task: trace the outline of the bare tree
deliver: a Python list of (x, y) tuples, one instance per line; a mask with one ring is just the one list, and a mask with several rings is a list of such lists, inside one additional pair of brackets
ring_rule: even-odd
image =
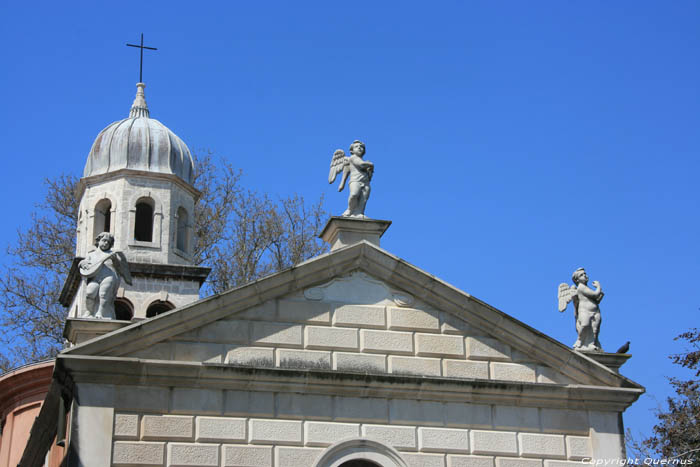
[[(195, 264), (208, 266), (213, 269), (202, 289), (204, 295), (220, 292), (298, 263), (324, 251), (326, 247), (316, 238), (327, 215), (322, 206), (322, 197), (317, 203), (308, 205), (299, 194), (273, 201), (269, 196), (241, 187), (241, 173), (224, 160), (216, 160), (210, 152), (196, 158), (195, 187), (202, 192), (195, 209), (195, 227), (197, 242), (194, 248)], [(0, 373), (19, 365), (53, 357), (64, 345), (62, 334), (67, 312), (57, 301), (75, 253), (75, 240), (79, 201), (76, 197), (77, 177), (65, 174), (46, 181), (47, 195), (32, 215), (28, 229), (19, 229), (16, 243), (8, 248), (9, 265), (5, 266), (0, 274), (0, 320), (3, 348), (0, 352)]]

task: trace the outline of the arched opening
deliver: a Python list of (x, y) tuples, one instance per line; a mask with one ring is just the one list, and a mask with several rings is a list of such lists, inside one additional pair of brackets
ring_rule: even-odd
[(177, 223), (176, 242), (176, 246), (179, 250), (184, 252), (188, 252), (188, 231), (187, 227), (188, 223), (188, 213), (183, 207), (179, 207), (177, 211)]
[(397, 451), (391, 447), (370, 439), (364, 438), (359, 438), (341, 441), (327, 448), (325, 452), (316, 461), (313, 467), (408, 467)]
[(146, 317), (150, 318), (166, 312), (171, 310), (175, 308), (173, 304), (167, 301), (156, 300), (149, 305), (146, 312)]
[(153, 241), (153, 227), (154, 203), (152, 199), (148, 198), (140, 198), (136, 204), (135, 223), (134, 238), (136, 241), (151, 242)]
[(94, 211), (94, 224), (93, 228), (94, 236), (96, 236), (100, 233), (105, 232), (110, 232), (111, 224), (111, 211), (112, 207), (110, 199), (101, 199), (96, 205)]
[(116, 298), (114, 303), (115, 309), (115, 319), (118, 320), (130, 321), (133, 317), (133, 306), (129, 300), (125, 298)]

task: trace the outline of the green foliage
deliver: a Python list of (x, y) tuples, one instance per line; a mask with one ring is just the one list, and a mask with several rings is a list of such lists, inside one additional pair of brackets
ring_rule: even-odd
[(670, 385), (674, 388), (676, 396), (666, 398), (666, 408), (661, 408), (656, 411), (658, 422), (653, 429), (653, 435), (639, 443), (632, 441), (628, 431), (631, 450), (636, 453), (640, 453), (648, 457), (650, 453), (654, 453), (657, 457), (685, 459), (698, 459), (700, 455), (700, 331), (697, 327), (674, 338), (677, 340), (684, 340), (690, 347), (687, 352), (670, 356), (672, 362), (694, 372), (694, 376), (687, 380), (676, 378), (669, 378)]

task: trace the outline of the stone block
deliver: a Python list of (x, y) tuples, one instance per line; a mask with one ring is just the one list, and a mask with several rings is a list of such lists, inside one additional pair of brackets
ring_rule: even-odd
[(464, 429), (434, 428), (418, 427), (418, 434), (419, 450), (427, 452), (440, 452), (469, 453), (469, 439), (468, 430)]
[(443, 426), (445, 422), (445, 403), (434, 401), (423, 401), (404, 399), (391, 399), (389, 402), (389, 416), (392, 424), (407, 424), (418, 425)]
[(510, 360), (510, 346), (507, 345), (495, 339), (484, 337), (466, 337), (466, 350), (467, 358), (473, 360)]
[(353, 353), (333, 352), (333, 369), (340, 371), (349, 371), (367, 373), (383, 373), (387, 372), (386, 361), (386, 356), (382, 355), (376, 355)]
[(244, 344), (248, 342), (249, 330), (250, 321), (236, 320), (219, 320), (205, 325), (198, 330), (198, 337), (201, 342), (234, 343), (239, 343)]
[(174, 359), (177, 361), (201, 362), (216, 363), (222, 363), (223, 345), (214, 343), (202, 343), (174, 342)]
[(282, 447), (275, 447), (275, 467), (289, 467), (310, 466), (314, 466), (316, 461), (322, 454), (324, 450), (317, 448)]
[(360, 436), (360, 425), (356, 423), (332, 423), (308, 421), (304, 423), (304, 438), (306, 446), (328, 446), (341, 440)]
[(389, 356), (388, 361), (388, 371), (393, 374), (414, 375), (437, 376), (441, 376), (441, 364), (440, 359), (434, 358), (406, 357)]
[(588, 435), (589, 427), (588, 414), (584, 411), (571, 410), (563, 409), (541, 409), (542, 430), (547, 433), (572, 433), (584, 435)]
[(386, 328), (386, 324), (385, 307), (381, 306), (344, 305), (335, 308), (333, 315), (333, 326), (346, 326), (368, 328)]
[(138, 350), (127, 355), (130, 357), (144, 359), (163, 360), (171, 360), (172, 350), (172, 343), (168, 342), (160, 342), (152, 345), (146, 348)]
[(229, 364), (262, 367), (274, 367), (274, 349), (271, 348), (240, 346), (233, 346), (226, 351), (225, 363)]
[(538, 408), (510, 406), (502, 406), (498, 405), (494, 407), (493, 420), (495, 428), (514, 429), (521, 431), (539, 431), (539, 417)]
[(529, 355), (525, 353), (515, 349), (511, 349), (511, 359), (513, 362), (524, 363), (533, 363), (535, 360)]
[(275, 321), (277, 320), (276, 313), (276, 305), (275, 300), (269, 300), (261, 305), (250, 308), (249, 309), (235, 315), (235, 319), (246, 320), (254, 320)]
[(536, 382), (536, 373), (534, 368), (530, 365), (518, 363), (511, 363), (491, 362), (491, 378), (497, 380), (524, 382)]
[(196, 429), (195, 440), (198, 442), (245, 442), (247, 439), (247, 422), (245, 418), (211, 417), (196, 417)]
[(225, 398), (224, 415), (255, 416), (260, 417), (269, 416), (274, 416), (274, 396), (272, 392), (255, 392), (232, 390), (225, 390)]
[(193, 437), (193, 417), (189, 416), (157, 415), (144, 415), (142, 418), (142, 428), (141, 426), (142, 439), (147, 440), (191, 440)]
[(446, 425), (452, 427), (488, 428), (492, 428), (492, 421), (491, 406), (478, 404), (455, 402), (449, 402), (445, 404), (446, 420)]
[(381, 442), (400, 450), (417, 450), (416, 427), (407, 427), (380, 425), (362, 425), (362, 436)]
[(447, 455), (447, 467), (494, 467), (494, 458), (485, 456), (476, 456), (454, 455)]
[(287, 346), (298, 347), (302, 347), (302, 325), (296, 325), (284, 324), (261, 322), (252, 322), (251, 339), (252, 343), (259, 345)]
[(440, 328), (438, 314), (432, 314), (422, 310), (406, 308), (400, 308), (388, 307), (388, 328), (394, 330), (403, 330), (416, 331), (418, 330), (439, 332)]
[[(581, 462), (569, 461), (545, 460), (544, 461), (544, 467), (580, 467), (583, 465), (590, 465), (590, 459), (585, 464)], [(612, 457), (611, 459), (620, 459), (620, 457)], [(604, 458), (600, 459), (603, 460)]]
[(209, 414), (218, 415), (223, 412), (223, 391), (221, 390), (190, 388), (174, 388), (172, 394), (172, 401), (171, 412), (175, 413), (192, 414)]
[(477, 454), (493, 454), (518, 455), (516, 432), (490, 431), (470, 430), (470, 443), (472, 447), (472, 453)]
[(159, 442), (136, 442), (116, 441), (113, 446), (112, 461), (112, 466), (163, 466), (165, 461), (165, 443)]
[(444, 359), (442, 363), (443, 367), (443, 376), (457, 378), (480, 379), (489, 379), (489, 363), (482, 361), (456, 360), (452, 360)]
[(458, 334), (463, 336), (475, 334), (473, 327), (468, 324), (468, 323), (452, 313), (443, 311), (444, 312), (440, 312), (441, 332), (445, 334)]
[(287, 445), (302, 444), (302, 421), (258, 419), (251, 419), (249, 422), (249, 442), (257, 444), (266, 444)]
[(350, 421), (379, 422), (388, 421), (388, 413), (389, 415), (388, 402), (386, 399), (349, 397), (344, 397), (336, 396), (334, 403), (334, 419), (341, 421)]
[(168, 411), (168, 406), (170, 398), (170, 391), (168, 388), (139, 386), (116, 386), (114, 393), (115, 409), (142, 412), (154, 412), (163, 413)]
[(289, 322), (318, 323), (330, 324), (330, 306), (328, 303), (311, 301), (301, 301), (279, 300), (278, 307), (278, 317), (280, 321)]
[(115, 414), (114, 427), (114, 437), (118, 439), (138, 439), (139, 416), (135, 414), (120, 414)]
[(589, 437), (570, 436), (566, 436), (566, 448), (569, 459), (574, 460), (590, 459), (592, 456), (591, 445)]
[(279, 393), (276, 395), (277, 401), (277, 417), (281, 418), (331, 420), (333, 411), (332, 402), (333, 400), (331, 396), (305, 394), (285, 393)]
[(327, 351), (295, 350), (281, 349), (277, 349), (278, 366), (282, 368), (317, 369), (331, 369), (331, 353)]
[(445, 454), (421, 454), (403, 453), (402, 456), (406, 463), (407, 467), (445, 467)]
[(374, 330), (363, 330), (360, 331), (360, 341), (361, 351), (373, 353), (413, 354), (413, 337), (412, 333), (406, 332), (382, 331)]
[(520, 456), (525, 457), (550, 458), (565, 458), (566, 454), (564, 436), (560, 435), (552, 435), (529, 433), (519, 433), (518, 438), (519, 438)]
[(571, 384), (574, 382), (569, 378), (555, 370), (547, 366), (536, 366), (537, 376), (537, 382), (541, 383), (558, 384)]
[(273, 447), (250, 446), (246, 445), (223, 445), (222, 449), (223, 467), (271, 467), (273, 460)]
[(357, 329), (343, 328), (337, 328), (314, 326), (306, 326), (305, 331), (305, 348), (312, 349), (332, 349), (355, 350), (359, 349), (359, 338)]
[(542, 460), (516, 458), (496, 457), (496, 467), (542, 467)]
[(219, 467), (219, 445), (215, 444), (201, 444), (179, 443), (168, 443), (167, 449), (168, 453), (168, 458), (167, 467), (185, 467), (189, 466), (204, 467)]
[(417, 354), (423, 356), (454, 357), (462, 357), (465, 355), (464, 346), (464, 340), (461, 336), (457, 336), (436, 334), (427, 334), (417, 333), (415, 336)]

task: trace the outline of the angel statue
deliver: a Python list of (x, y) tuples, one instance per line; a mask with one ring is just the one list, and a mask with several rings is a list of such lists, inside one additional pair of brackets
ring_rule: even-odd
[(367, 201), (370, 195), (370, 182), (372, 178), (375, 165), (371, 162), (363, 160), (365, 152), (365, 144), (359, 140), (355, 140), (351, 145), (349, 150), (351, 155), (347, 158), (342, 148), (335, 151), (330, 165), (329, 184), (334, 182), (338, 174), (342, 171), (342, 176), (338, 191), (342, 191), (349, 176), (349, 189), (348, 208), (341, 216), (350, 217), (365, 218), (364, 212)]
[(558, 290), (559, 311), (564, 313), (569, 302), (573, 300), (574, 304), (574, 312), (578, 337), (573, 346), (573, 349), (602, 351), (599, 336), (601, 320), (599, 305), (603, 298), (604, 294), (598, 281), (592, 281), (595, 290), (588, 287), (588, 276), (583, 268), (578, 268), (572, 275), (573, 286), (569, 286), (565, 283), (560, 284)]
[(120, 275), (128, 285), (132, 285), (132, 280), (127, 260), (123, 252), (110, 250), (114, 244), (114, 236), (107, 232), (102, 232), (96, 238), (95, 243), (96, 249), (90, 251), (85, 259), (79, 263), (80, 274), (87, 280), (86, 293), (86, 308), (90, 316), (101, 319), (115, 319), (114, 301), (120, 284)]

